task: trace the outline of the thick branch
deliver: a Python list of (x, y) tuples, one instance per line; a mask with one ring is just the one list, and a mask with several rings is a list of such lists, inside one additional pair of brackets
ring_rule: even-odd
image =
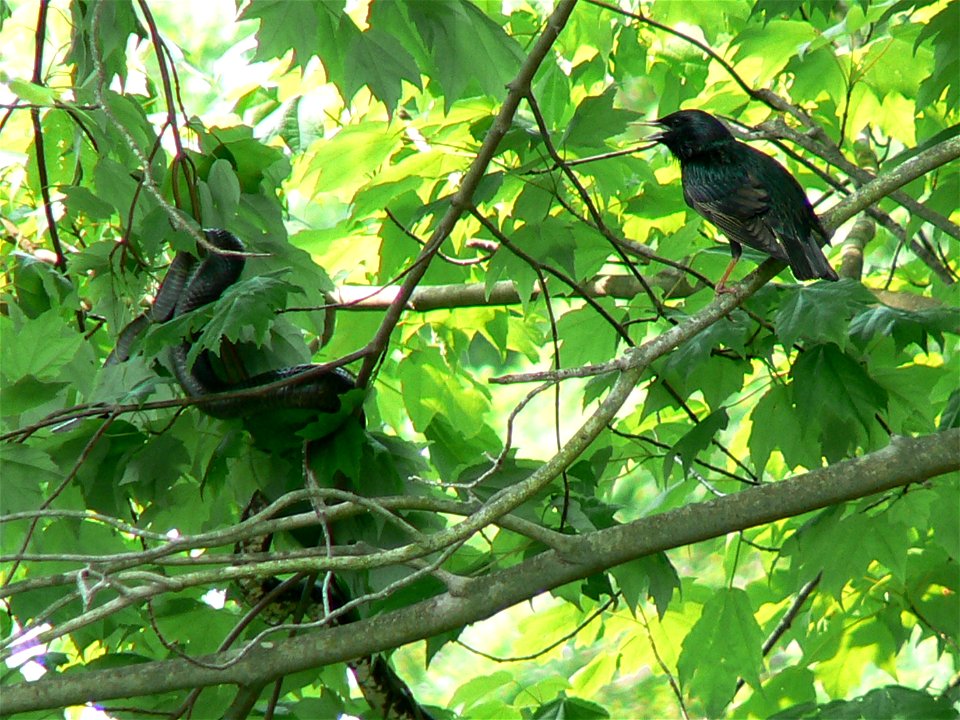
[[(221, 670), (198, 666), (181, 659), (147, 663), (130, 667), (51, 677), (4, 688), (1, 712), (10, 713), (221, 684), (251, 685), (296, 672), (382, 651), (482, 620), (541, 593), (636, 558), (705, 540), (942, 475), (960, 468), (960, 428), (917, 438), (894, 437), (887, 448), (777, 483), (747, 489), (739, 493), (688, 506), (576, 538), (563, 556), (551, 550), (511, 568), (468, 582), (456, 595), (446, 593), (394, 612), (309, 635), (266, 643)], [(237, 657), (236, 650), (200, 658), (205, 665), (221, 664)]]
[(900, 165), (865, 184), (855, 193), (849, 196), (825, 213), (825, 218), (827, 223), (841, 214), (848, 217), (868, 207), (882, 198), (890, 194), (900, 187), (925, 174), (960, 157), (960, 136), (955, 136), (923, 151)]
[[(942, 154), (942, 159), (932, 164), (924, 160), (925, 167), (923, 171), (899, 184), (893, 183), (870, 201), (869, 205), (887, 195), (908, 210), (953, 237), (960, 238), (960, 227), (937, 213), (932, 212), (924, 205), (906, 193), (897, 189), (911, 180), (956, 158), (960, 136), (955, 136), (930, 148), (879, 177), (894, 178), (900, 169), (931, 153)], [(780, 118), (760, 124), (762, 128), (772, 136), (786, 138), (815, 155), (822, 158), (845, 173), (858, 185), (866, 186), (876, 180), (877, 176), (849, 161), (836, 148), (819, 143), (807, 135), (790, 128)], [(857, 211), (861, 210), (868, 206), (858, 206)]]
[[(482, 283), (418, 286), (407, 300), (407, 309), (419, 312), (440, 309), (520, 304), (522, 296), (512, 280), (498, 281), (491, 289)], [(331, 295), (331, 303), (343, 306), (347, 310), (382, 311), (392, 303), (400, 293), (400, 287), (393, 285), (384, 288), (373, 294), (374, 287), (358, 285), (345, 285), (337, 288)], [(624, 275), (610, 275), (596, 278), (579, 286), (591, 297), (611, 297), (623, 299), (631, 299), (644, 290), (635, 278)], [(577, 293), (561, 289), (550, 293), (554, 297), (578, 297)], [(524, 293), (524, 297), (538, 297), (541, 291), (537, 288), (530, 293)]]
[[(734, 292), (719, 297), (707, 307), (638, 348), (632, 350), (614, 364), (622, 372), (610, 392), (596, 410), (557, 454), (525, 479), (495, 494), (482, 509), (459, 524), (426, 538), (380, 554), (380, 564), (404, 563), (443, 549), (465, 540), (474, 533), (508, 513), (534, 495), (574, 461), (604, 429), (623, 405), (650, 363), (669, 352), (730, 312), (739, 302), (753, 294), (775, 274), (782, 264), (775, 261), (768, 261), (738, 285)], [(898, 182), (905, 182), (940, 162), (946, 162), (939, 155), (931, 156), (935, 148), (910, 160), (910, 170), (898, 173), (895, 181), (883, 177), (859, 190), (824, 218), (827, 227), (834, 228), (855, 213), (860, 206), (855, 200), (872, 196), (880, 183), (887, 190)]]

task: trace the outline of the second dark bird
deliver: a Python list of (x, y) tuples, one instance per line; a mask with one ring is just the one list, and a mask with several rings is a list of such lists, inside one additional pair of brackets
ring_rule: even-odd
[(648, 123), (663, 130), (649, 138), (665, 145), (680, 162), (684, 200), (689, 206), (720, 229), (730, 242), (732, 259), (716, 287), (718, 292), (725, 292), (725, 283), (746, 245), (788, 263), (797, 280), (824, 279), (834, 281), (839, 278), (824, 256), (817, 238), (825, 241), (829, 238), (797, 180), (773, 158), (735, 139), (723, 124), (707, 113), (697, 110), (682, 110)]

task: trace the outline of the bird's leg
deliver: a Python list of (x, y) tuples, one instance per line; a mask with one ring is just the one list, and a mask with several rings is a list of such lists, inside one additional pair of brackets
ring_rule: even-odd
[(726, 281), (739, 260), (742, 253), (742, 247), (738, 242), (730, 241), (732, 258), (726, 269), (715, 287), (715, 293), (719, 294), (732, 293), (736, 291), (726, 287)]

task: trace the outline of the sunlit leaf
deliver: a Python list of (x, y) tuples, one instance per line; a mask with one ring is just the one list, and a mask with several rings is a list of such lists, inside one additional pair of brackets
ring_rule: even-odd
[(532, 716), (532, 720), (600, 720), (611, 717), (603, 707), (595, 703), (577, 698), (563, 696), (538, 707)]
[(754, 687), (760, 687), (759, 671), (762, 660), (761, 649), (763, 637), (746, 594), (741, 589), (721, 589), (703, 606), (703, 613), (684, 640), (677, 666), (680, 678), (689, 693), (703, 703), (708, 715), (714, 716), (732, 699), (736, 680), (741, 676)]

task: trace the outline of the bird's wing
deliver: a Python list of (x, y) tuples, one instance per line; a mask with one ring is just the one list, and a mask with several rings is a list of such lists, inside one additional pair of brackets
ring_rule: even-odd
[(717, 182), (717, 177), (706, 179), (692, 178), (684, 184), (684, 195), (688, 204), (718, 227), (729, 240), (748, 246), (782, 260), (787, 261), (787, 254), (767, 222), (767, 214), (770, 209), (770, 198), (768, 192), (750, 172), (735, 178), (724, 178), (725, 182)]

